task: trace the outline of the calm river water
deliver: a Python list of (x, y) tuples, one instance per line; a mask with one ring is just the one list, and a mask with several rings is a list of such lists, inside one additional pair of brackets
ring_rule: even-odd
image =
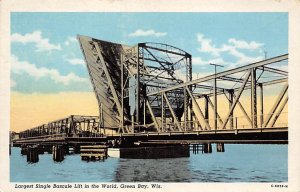
[(213, 153), (209, 154), (193, 154), (188, 158), (156, 159), (129, 159), (109, 158), (103, 162), (101, 161), (89, 162), (81, 161), (80, 155), (68, 155), (63, 162), (59, 163), (53, 162), (52, 155), (46, 153), (39, 156), (39, 162), (34, 164), (28, 164), (26, 161), (26, 156), (22, 156), (20, 152), (20, 148), (12, 148), (12, 152), (10, 158), (10, 176), (11, 182), (133, 182), (137, 181), (144, 182), (238, 182), (288, 182), (288, 157), (288, 145), (248, 145), (226, 144), (224, 153), (217, 153), (213, 144)]

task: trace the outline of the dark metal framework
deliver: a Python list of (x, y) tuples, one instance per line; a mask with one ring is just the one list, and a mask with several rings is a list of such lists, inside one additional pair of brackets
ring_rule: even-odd
[(22, 138), (36, 137), (43, 136), (50, 136), (56, 135), (70, 137), (95, 137), (100, 136), (99, 121), (99, 117), (97, 116), (88, 116), (74, 115), (69, 116), (69, 117), (53, 121), (48, 123), (49, 124), (44, 124), (31, 129), (26, 130), (19, 133), (19, 137)]
[[(166, 94), (164, 94), (149, 96), (148, 94), (154, 91), (158, 91), (168, 87), (181, 84), (185, 81), (187, 82), (192, 80), (192, 70), (191, 55), (184, 51), (175, 47), (169, 45), (156, 43), (139, 43), (138, 45), (123, 51), (121, 55), (121, 83), (122, 97), (121, 101), (122, 105), (121, 122), (121, 127), (120, 131), (124, 133), (133, 133), (147, 130), (148, 131), (181, 131), (184, 129), (178, 124), (183, 114), (186, 123), (191, 116), (188, 110), (188, 96), (185, 89), (181, 89), (170, 91)], [(125, 108), (124, 103), (129, 103), (131, 119), (131, 126), (126, 122), (124, 110)], [(185, 79), (181, 79), (175, 74), (176, 70), (181, 71)], [(168, 122), (172, 122), (169, 127), (164, 126)]]

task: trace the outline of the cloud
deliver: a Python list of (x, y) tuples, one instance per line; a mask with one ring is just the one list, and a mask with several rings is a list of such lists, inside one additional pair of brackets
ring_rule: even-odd
[(37, 66), (26, 61), (19, 61), (19, 60), (16, 56), (12, 55), (11, 60), (12, 72), (16, 74), (20, 74), (25, 73), (35, 78), (35, 79), (39, 79), (43, 77), (48, 77), (53, 80), (57, 83), (61, 83), (65, 85), (69, 85), (72, 82), (84, 82), (84, 83), (88, 82), (88, 79), (84, 78), (78, 76), (72, 72), (66, 75), (62, 75), (57, 69), (51, 69), (43, 67), (38, 68)]
[(65, 60), (71, 64), (74, 65), (79, 65), (84, 66), (85, 65), (85, 61), (83, 59), (77, 58), (66, 58)]
[(61, 50), (61, 48), (60, 44), (51, 44), (49, 41), (49, 39), (45, 38), (42, 37), (42, 32), (40, 31), (34, 31), (34, 32), (23, 35), (18, 33), (15, 33), (11, 35), (11, 42), (17, 43), (21, 43), (25, 44), (30, 43), (34, 43), (36, 48), (36, 51), (39, 52), (49, 51), (56, 50)]
[(217, 49), (213, 43), (212, 45), (212, 40), (208, 38), (205, 38), (203, 34), (197, 34), (197, 40), (200, 44), (200, 48), (197, 49), (201, 52), (205, 52), (210, 53), (215, 56), (219, 56), (219, 54), (221, 51), (218, 47)]
[(130, 34), (129, 33), (129, 37), (134, 37), (145, 36), (149, 36), (160, 37), (165, 36), (168, 34), (165, 32), (156, 32), (156, 31), (152, 29), (148, 30), (139, 29), (134, 32)]
[(193, 57), (192, 60), (192, 64), (195, 65), (204, 65), (202, 66), (209, 65), (211, 63), (223, 65), (228, 64), (230, 63), (226, 62), (221, 58), (220, 57), (207, 60), (204, 60), (200, 57)]
[(63, 43), (67, 46), (68, 46), (72, 43), (78, 42), (76, 37), (68, 37), (66, 41)]
[[(264, 57), (260, 54), (263, 52), (262, 49), (263, 44), (258, 42), (253, 41), (249, 42), (242, 40), (238, 40), (234, 38), (232, 38), (228, 39), (227, 43), (220, 45), (222, 46), (217, 46), (213, 43), (212, 39), (206, 38), (203, 34), (199, 33), (198, 35), (197, 33), (197, 41), (200, 45), (200, 46), (197, 50), (200, 52), (207, 53), (211, 54), (214, 57), (208, 61), (202, 61), (201, 58), (196, 58), (194, 64), (203, 64), (209, 62), (209, 61), (213, 63), (213, 60), (215, 63), (222, 64), (228, 64), (232, 66), (251, 63), (256, 62), (263, 59)], [(222, 57), (221, 58), (221, 54), (227, 54), (236, 58), (236, 62), (230, 62), (224, 61)], [(245, 51), (250, 51), (257, 55), (258, 56), (248, 56), (243, 52)]]
[(252, 41), (249, 43), (245, 41), (241, 40), (237, 40), (233, 38), (231, 38), (227, 41), (232, 44), (233, 44), (234, 47), (240, 49), (242, 49), (255, 50), (260, 48), (264, 45), (261, 43), (257, 43), (259, 42)]

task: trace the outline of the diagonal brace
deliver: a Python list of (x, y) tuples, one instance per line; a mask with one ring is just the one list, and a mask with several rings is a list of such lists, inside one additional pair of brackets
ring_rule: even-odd
[(156, 129), (159, 131), (157, 132), (160, 132), (158, 124), (153, 112), (149, 102), (150, 101), (146, 100), (146, 104), (148, 108), (153, 121)]
[(282, 90), (273, 106), (269, 113), (265, 122), (263, 126), (263, 127), (267, 127), (268, 124), (273, 116), (273, 115), (277, 109), (281, 101), (288, 89), (288, 84), (285, 84)]
[(279, 109), (270, 125), (270, 127), (274, 127), (275, 124), (281, 113), (286, 105), (288, 101), (288, 97), (286, 97), (283, 101), (283, 103)]
[[(98, 56), (98, 59), (99, 57), (101, 64), (102, 62), (103, 69), (105, 73), (106, 77), (108, 81), (109, 86), (111, 90), (113, 97), (117, 107), (119, 114), (123, 114), (120, 102), (115, 89), (113, 85), (112, 79), (111, 79), (106, 65), (105, 62), (102, 57)], [(98, 45), (99, 44), (95, 44), (96, 49), (99, 55), (100, 53), (101, 55), (101, 51)]]
[(187, 92), (191, 98), (192, 100), (193, 106), (196, 107), (196, 108), (198, 111), (200, 115), (200, 118), (197, 119), (201, 119), (204, 123), (206, 128), (210, 130), (211, 130), (211, 128), (207, 121), (206, 121), (202, 111), (199, 106), (197, 102), (193, 96), (190, 90), (186, 87)]
[(251, 71), (248, 71), (248, 74), (247, 74), (245, 79), (244, 80), (243, 84), (241, 86), (238, 91), (238, 93), (235, 99), (235, 100), (232, 105), (230, 109), (230, 110), (226, 116), (225, 122), (224, 123), (222, 129), (226, 129), (225, 128), (229, 120), (229, 118), (233, 111), (240, 98), (241, 95), (245, 87), (246, 83), (247, 83), (251, 73)]
[[(221, 124), (222, 126), (223, 122), (218, 112), (217, 114), (217, 118), (220, 124)], [(214, 108), (214, 106), (209, 96), (208, 98), (207, 96), (209, 104), (212, 108), (213, 110)]]
[(175, 114), (173, 109), (172, 108), (172, 107), (165, 93), (163, 93), (163, 95), (168, 106), (172, 116), (174, 120), (174, 122), (176, 125), (176, 127), (180, 129), (181, 132), (182, 130), (182, 129), (179, 124), (179, 122)]

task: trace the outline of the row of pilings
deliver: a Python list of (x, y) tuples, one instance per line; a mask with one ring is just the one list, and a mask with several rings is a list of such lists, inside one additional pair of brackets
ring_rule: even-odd
[[(197, 154), (201, 151), (203, 153), (212, 153), (212, 144), (210, 143), (204, 143), (202, 144), (191, 144), (191, 152), (192, 150), (193, 154)], [(219, 152), (225, 152), (225, 148), (224, 143), (216, 143), (216, 151)]]
[(35, 163), (39, 161), (39, 154), (44, 154), (46, 151), (48, 154), (52, 154), (53, 160), (53, 161), (58, 162), (60, 162), (64, 160), (66, 154), (70, 154), (70, 151), (73, 153), (80, 153), (80, 147), (78, 146), (72, 146), (70, 150), (70, 146), (66, 145), (41, 145), (22, 145), (21, 148), (21, 154), (27, 156), (27, 162), (31, 163)]

